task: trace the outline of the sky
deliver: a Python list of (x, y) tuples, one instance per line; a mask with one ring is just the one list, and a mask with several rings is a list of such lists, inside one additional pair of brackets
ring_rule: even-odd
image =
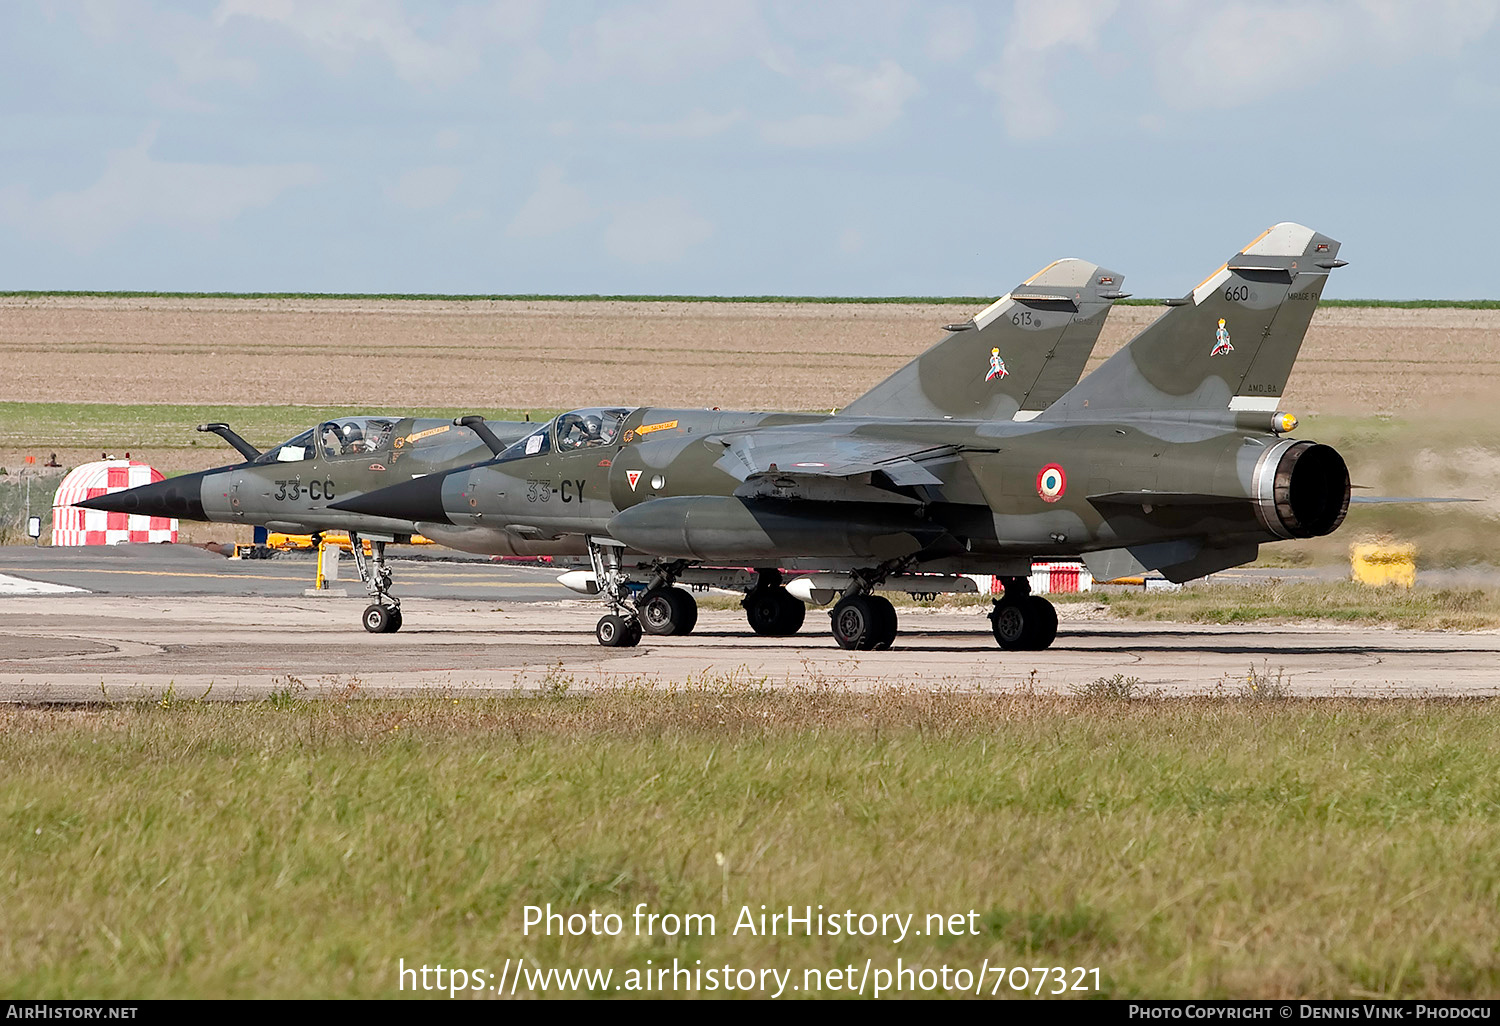
[(7, 0), (0, 8), (0, 290), (96, 290), (758, 295), (1000, 295), (1056, 257), (1083, 257), (1127, 275), (1126, 290), (1141, 296), (1181, 296), (1272, 222), (1295, 219), (1340, 240), (1349, 266), (1332, 277), (1328, 297), (1500, 298), (1486, 261), (1495, 236), (1500, 123), (1499, 0), (1256, 0), (1016, 0), (1012, 3), (737, 0), (419, 2), (415, 0)]

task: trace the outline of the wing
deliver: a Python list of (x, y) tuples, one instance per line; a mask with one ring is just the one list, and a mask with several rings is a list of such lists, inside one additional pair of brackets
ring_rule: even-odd
[[(831, 499), (860, 501), (919, 502), (930, 498), (919, 490), (941, 487), (942, 480), (921, 464), (925, 461), (951, 455), (959, 450), (954, 445), (938, 445), (916, 440), (893, 439), (837, 433), (791, 430), (759, 431), (720, 439), (726, 450), (714, 466), (744, 483), (734, 493), (740, 497), (765, 496)], [(919, 494), (903, 493), (896, 489), (917, 489)]]

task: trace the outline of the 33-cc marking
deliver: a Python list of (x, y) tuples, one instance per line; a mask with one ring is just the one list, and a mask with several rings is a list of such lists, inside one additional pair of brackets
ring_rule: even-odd
[(309, 500), (331, 500), (335, 498), (335, 484), (330, 480), (313, 480), (304, 485), (298, 480), (275, 480), (277, 490), (273, 498), (278, 501), (297, 501), (305, 494)]

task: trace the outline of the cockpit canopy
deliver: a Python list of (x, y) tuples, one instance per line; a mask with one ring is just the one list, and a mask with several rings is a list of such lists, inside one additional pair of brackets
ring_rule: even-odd
[(319, 439), (325, 458), (335, 459), (346, 456), (362, 456), (390, 449), (396, 421), (390, 418), (374, 417), (353, 417), (345, 419), (324, 422), (318, 429)]
[(327, 421), (266, 452), (255, 462), (264, 463), (298, 462), (318, 458), (320, 447), (322, 458), (329, 459), (362, 456), (389, 451), (393, 446), (395, 430), (401, 420), (391, 417), (357, 416)]
[(561, 453), (614, 446), (620, 441), (621, 425), (631, 411), (623, 408), (585, 408), (562, 414), (546, 425), (512, 445), (499, 457), (501, 461), (534, 456), (555, 450)]

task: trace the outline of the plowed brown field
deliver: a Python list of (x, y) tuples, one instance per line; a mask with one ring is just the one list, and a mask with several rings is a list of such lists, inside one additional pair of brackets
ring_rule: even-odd
[[(957, 305), (767, 303), (44, 298), (0, 298), (0, 401), (207, 404), (295, 404), (394, 407), (559, 408), (600, 403), (815, 409), (844, 405), (942, 336), (941, 326), (978, 311)], [(1331, 308), (1317, 314), (1286, 396), (1286, 407), (1300, 412), (1403, 413), (1500, 395), (1500, 310)], [(1162, 312), (1161, 308), (1121, 306), (1112, 311), (1094, 363), (1111, 353)]]

